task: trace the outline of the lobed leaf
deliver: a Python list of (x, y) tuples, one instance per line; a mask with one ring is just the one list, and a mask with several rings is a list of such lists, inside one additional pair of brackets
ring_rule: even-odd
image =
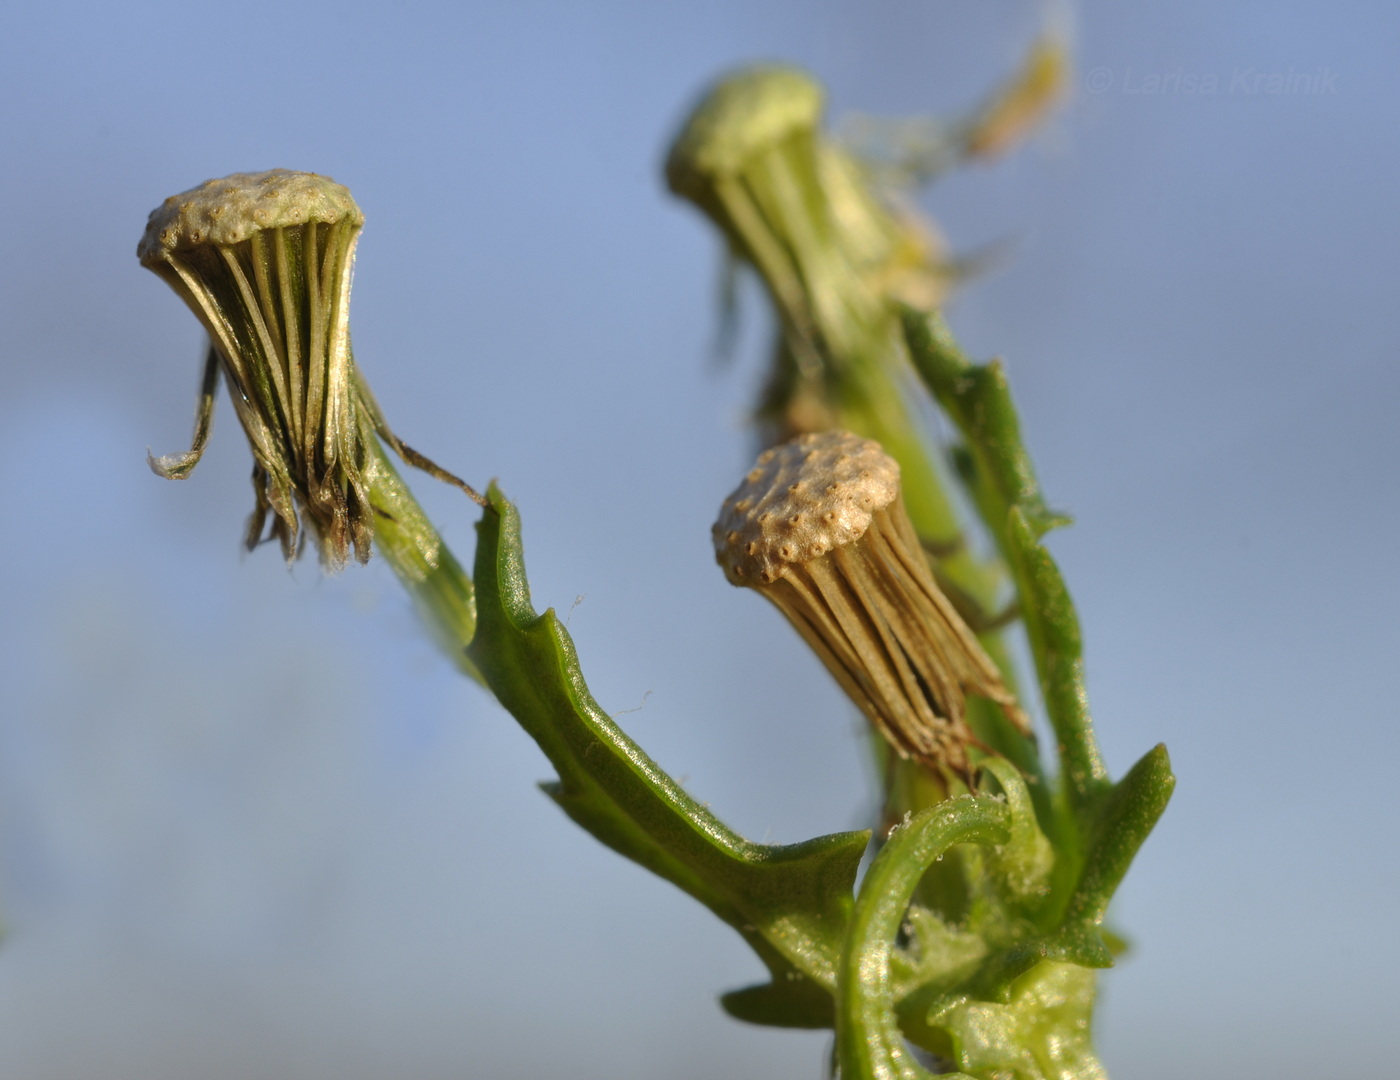
[(493, 484), (489, 494), (490, 508), (481, 521), (475, 567), (478, 625), (467, 654), (492, 691), (546, 754), (559, 776), (544, 788), (570, 817), (606, 845), (684, 889), (748, 939), (775, 978), (774, 989), (741, 991), (727, 999), (737, 1015), (811, 1027), (817, 1020), (816, 993), (834, 989), (836, 964), (849, 915), (856, 872), (870, 835), (866, 832), (837, 833), (794, 845), (757, 845), (740, 837), (686, 793), (611, 721), (588, 692), (571, 638), (552, 610), (538, 615), (531, 606), (517, 511)]

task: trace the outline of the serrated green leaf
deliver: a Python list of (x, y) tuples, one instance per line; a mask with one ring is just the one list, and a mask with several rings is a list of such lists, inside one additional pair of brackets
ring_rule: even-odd
[(1056, 736), (1063, 777), (1074, 807), (1083, 809), (1110, 784), (1092, 727), (1083, 680), (1082, 649), (1078, 618), (1060, 572), (1019, 506), (1008, 512), (1006, 531), (1008, 556), (1021, 598), (1022, 615), (1036, 667), (1045, 707)]
[(1124, 877), (1134, 857), (1165, 809), (1175, 785), (1166, 748), (1160, 744), (1144, 755), (1114, 787), (1099, 807), (1090, 836), (1082, 872), (1066, 914), (1066, 927), (1098, 926), (1106, 912), (1109, 901)]
[(587, 691), (571, 638), (551, 609), (538, 615), (530, 604), (517, 511), (493, 485), (489, 495), (491, 507), (480, 523), (475, 572), (478, 612), (477, 634), (467, 653), (492, 690), (549, 758), (560, 778), (545, 788), (569, 816), (608, 846), (676, 884), (735, 927), (785, 981), (789, 970), (828, 992), (835, 986), (835, 968), (851, 907), (855, 874), (869, 838), (865, 832), (835, 834), (793, 845), (759, 845), (741, 838), (689, 796), (610, 720)]
[[(1081, 812), (1109, 783), (1092, 730), (1082, 678), (1081, 647), (1077, 615), (1057, 568), (1039, 539), (1047, 530), (1068, 523), (1069, 517), (1048, 510), (1021, 438), (1019, 422), (1002, 365), (974, 365), (959, 350), (941, 314), (902, 310), (903, 329), (914, 366), (965, 440), (958, 471), (968, 486), (975, 505), (1012, 570), (1046, 708), (1057, 738), (1062, 776), (1067, 781), (1072, 807)], [(1052, 825), (1042, 800), (1037, 800), (1043, 824)], [(1076, 844), (1082, 836), (1065, 837), (1064, 843)], [(1082, 821), (1075, 830), (1082, 835)]]
[(835, 1014), (832, 996), (829, 991), (788, 964), (782, 962), (770, 965), (771, 981), (728, 992), (721, 996), (720, 1003), (727, 1013), (737, 1019), (760, 1025), (801, 1029), (829, 1029), (835, 1026)]
[(970, 1000), (1005, 1003), (1011, 1000), (1018, 982), (1045, 962), (1063, 962), (1089, 969), (1111, 968), (1113, 961), (1112, 956), (1094, 926), (1075, 925), (1069, 928), (1062, 928), (1049, 935), (1023, 939), (1000, 951), (962, 988), (963, 995)]

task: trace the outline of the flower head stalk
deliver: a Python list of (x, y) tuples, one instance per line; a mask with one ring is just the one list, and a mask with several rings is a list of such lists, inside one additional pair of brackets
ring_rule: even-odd
[(968, 694), (991, 699), (1024, 735), (1030, 724), (997, 668), (936, 583), (902, 502), (899, 464), (876, 443), (841, 430), (800, 436), (763, 452), (743, 482), (724, 503), (713, 532), (717, 559), (732, 584), (755, 588), (781, 610), (897, 754), (971, 785), (973, 733), (965, 720)]
[(289, 562), (298, 554), (308, 523), (328, 569), (338, 570), (352, 553), (362, 563), (370, 557), (376, 517), (367, 483), (375, 431), (405, 459), (460, 487), (480, 503), (477, 492), (402, 444), (387, 426), (352, 357), (349, 330), (349, 297), (355, 250), (365, 218), (346, 188), (321, 175), (279, 169), (261, 173), (237, 173), (171, 197), (152, 213), (137, 252), (142, 263), (169, 283), (198, 316), (211, 338), (191, 451), (150, 459), (152, 469), (166, 478), (185, 478), (194, 468), (207, 441), (214, 395), (221, 372), (254, 455), (255, 508), (246, 533), (248, 548), (260, 543), (267, 523)]

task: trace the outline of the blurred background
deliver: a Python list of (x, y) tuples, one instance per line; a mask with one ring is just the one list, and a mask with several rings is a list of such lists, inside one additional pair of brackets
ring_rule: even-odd
[[(202, 347), (197, 321), (133, 255), (150, 208), (211, 176), (276, 167), (321, 171), (350, 186), (366, 214), (352, 312), (357, 357), (399, 434), (473, 483), (497, 477), (521, 509), (534, 601), (566, 614), (596, 697), (661, 764), (746, 836), (781, 843), (867, 823), (872, 787), (858, 717), (774, 609), (725, 583), (710, 554), (708, 525), (753, 453), (745, 421), (771, 328), (751, 283), (735, 362), (713, 360), (719, 245), (706, 222), (662, 191), (658, 163), (673, 129), (705, 84), (739, 62), (781, 58), (806, 66), (829, 86), (832, 113), (957, 113), (1014, 68), (1047, 14), (1032, 2), (738, 0), (714, 4), (56, 3), (9, 8), (0, 47), (4, 212), (0, 219), (0, 605), (0, 1076), (150, 1078), (819, 1077), (828, 1038), (745, 1027), (722, 1014), (714, 996), (762, 976), (743, 942), (693, 901), (593, 842), (534, 787), (550, 767), (506, 713), (437, 654), (382, 564), (324, 579), (311, 558), (288, 572), (273, 547), (240, 556), (250, 454), (225, 400), (205, 460), (188, 483), (158, 481), (143, 456), (187, 447)], [(1165, 740), (1180, 780), (1175, 799), (1122, 889), (1114, 914), (1136, 950), (1102, 980), (1099, 1045), (1111, 1075), (1126, 1078), (1380, 1076), (1394, 1063), (1400, 873), (1397, 576), (1400, 191), (1400, 9), (1381, 3), (1080, 3), (1074, 98), (1038, 139), (1002, 164), (959, 172), (922, 199), (960, 251), (1009, 241), (1010, 258), (959, 293), (948, 314), (971, 354), (1005, 356), (1046, 493), (1078, 523), (1050, 538), (1084, 620), (1091, 701), (1113, 773)], [(414, 476), (414, 486), (459, 555), (470, 560), (476, 511), (455, 491)]]

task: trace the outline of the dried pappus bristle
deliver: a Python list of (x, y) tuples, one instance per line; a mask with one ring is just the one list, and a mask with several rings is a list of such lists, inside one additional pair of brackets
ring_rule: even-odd
[(971, 769), (967, 748), (974, 738), (965, 721), (966, 695), (977, 694), (994, 701), (1020, 730), (1029, 732), (1028, 722), (997, 669), (934, 580), (899, 495), (899, 465), (875, 443), (844, 431), (804, 435), (764, 452), (741, 486), (726, 500), (713, 532), (717, 557), (731, 583), (756, 588), (781, 610), (897, 753), (968, 778)]

